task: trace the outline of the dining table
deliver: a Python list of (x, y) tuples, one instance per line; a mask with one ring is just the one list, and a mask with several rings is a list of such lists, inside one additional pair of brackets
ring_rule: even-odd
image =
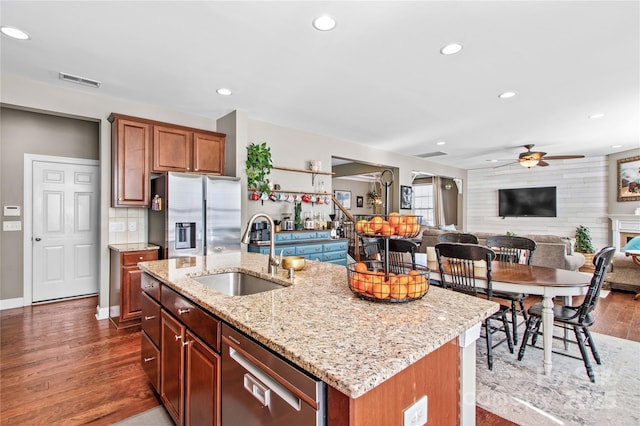
[[(554, 298), (561, 297), (565, 305), (571, 305), (573, 296), (586, 295), (593, 274), (542, 266), (493, 261), (491, 265), (492, 273), (492, 290), (497, 291), (503, 291), (542, 296), (542, 302), (543, 345), (544, 357), (543, 365), (545, 374), (549, 375), (552, 370), (552, 348), (554, 317), (553, 310)], [(475, 269), (476, 283), (486, 289), (486, 269), (486, 265), (482, 260)], [(437, 262), (426, 262), (431, 271), (430, 280), (440, 281), (440, 273)]]

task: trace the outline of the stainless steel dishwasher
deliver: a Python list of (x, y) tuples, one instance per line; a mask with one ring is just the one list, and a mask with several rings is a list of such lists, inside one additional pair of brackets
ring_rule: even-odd
[(242, 333), (223, 323), (222, 328), (221, 414), (221, 426), (274, 425), (322, 425), (326, 423), (325, 416), (326, 384), (290, 364)]

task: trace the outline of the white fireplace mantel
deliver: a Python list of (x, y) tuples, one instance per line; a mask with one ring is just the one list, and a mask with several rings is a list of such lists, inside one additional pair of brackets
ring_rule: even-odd
[(626, 241), (623, 241), (623, 237), (629, 235), (640, 236), (640, 215), (626, 214), (619, 214), (615, 215), (608, 215), (612, 223), (612, 233), (611, 240), (617, 251), (619, 252), (626, 243)]

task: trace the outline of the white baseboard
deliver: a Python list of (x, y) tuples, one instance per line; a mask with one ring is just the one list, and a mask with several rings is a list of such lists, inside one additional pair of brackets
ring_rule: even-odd
[(0, 300), (0, 310), (11, 309), (15, 308), (22, 307), (24, 306), (24, 302), (23, 298), (12, 298), (14, 299), (10, 299)]
[(109, 317), (109, 308), (107, 307), (101, 308), (98, 304), (96, 307), (96, 312), (95, 316), (97, 320), (101, 320), (108, 319)]

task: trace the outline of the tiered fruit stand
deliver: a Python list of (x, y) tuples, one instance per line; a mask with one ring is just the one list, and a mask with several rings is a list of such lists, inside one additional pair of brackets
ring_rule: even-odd
[(355, 225), (355, 231), (358, 236), (381, 238), (384, 243), (382, 258), (347, 264), (347, 273), (349, 288), (360, 298), (371, 301), (391, 303), (406, 302), (422, 298), (428, 291), (430, 270), (426, 267), (406, 262), (392, 262), (390, 256), (389, 243), (391, 239), (403, 239), (417, 236), (420, 230), (421, 217), (413, 215), (401, 215), (397, 213), (390, 213), (388, 204), (389, 188), (393, 183), (393, 171), (385, 170), (382, 174), (382, 182), (385, 188), (385, 215), (358, 216)]

